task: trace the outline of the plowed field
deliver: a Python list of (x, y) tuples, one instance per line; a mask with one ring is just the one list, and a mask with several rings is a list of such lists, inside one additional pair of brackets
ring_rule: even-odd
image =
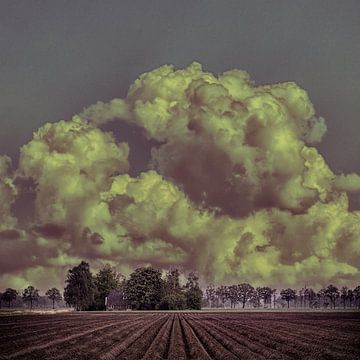
[(110, 312), (106, 313), (75, 313), (48, 315), (0, 316), (0, 359), (172, 359), (352, 359), (360, 359), (360, 313), (289, 313), (241, 312), (237, 313), (185, 312), (172, 313), (168, 312), (134, 313)]

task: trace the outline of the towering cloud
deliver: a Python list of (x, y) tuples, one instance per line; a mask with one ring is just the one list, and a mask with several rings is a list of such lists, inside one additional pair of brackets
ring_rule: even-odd
[(11, 206), (15, 199), (17, 194), (17, 190), (13, 182), (13, 177), (10, 171), (11, 159), (6, 156), (0, 156), (0, 231), (6, 229), (10, 229), (16, 226), (16, 220), (11, 211)]
[(123, 114), (123, 118), (145, 129), (149, 137), (164, 143), (159, 148), (153, 150), (153, 162), (156, 169), (162, 174), (184, 188), (185, 192), (196, 204), (217, 209), (222, 213), (237, 217), (246, 215), (254, 210), (273, 207), (301, 212), (320, 199), (325, 200), (334, 177), (316, 148), (306, 147), (304, 141), (311, 143), (320, 140), (326, 127), (322, 118), (316, 119), (313, 106), (306, 92), (293, 83), (287, 83), (255, 87), (246, 72), (237, 70), (228, 71), (218, 77), (202, 71), (200, 64), (194, 63), (184, 70), (174, 71), (171, 66), (164, 66), (149, 73), (143, 74), (130, 88), (127, 99), (106, 104), (99, 103), (84, 111), (83, 116), (97, 123), (99, 118), (103, 123), (108, 115)]
[[(28, 241), (37, 260), (36, 266), (51, 269), (56, 278), (69, 265), (84, 257), (96, 263), (111, 262), (127, 268), (147, 263), (166, 268), (171, 264), (198, 271), (209, 281), (250, 281), (255, 284), (290, 285), (302, 284), (317, 285), (330, 281), (358, 281), (360, 277), (358, 258), (360, 250), (360, 212), (348, 210), (347, 191), (357, 191), (360, 187), (358, 174), (335, 176), (313, 144), (319, 142), (327, 129), (324, 119), (317, 116), (306, 92), (293, 83), (256, 86), (245, 71), (231, 70), (217, 76), (203, 71), (200, 64), (194, 63), (185, 69), (175, 71), (172, 66), (163, 66), (139, 77), (130, 88), (126, 98), (92, 105), (70, 121), (44, 125), (21, 150), (18, 176), (32, 179), (36, 185), (36, 223), (25, 230), (14, 243)], [(112, 135), (98, 127), (113, 119), (134, 124), (161, 145), (152, 149), (151, 169), (133, 179), (128, 174), (128, 144), (117, 144)], [(5, 177), (8, 161), (5, 157), (0, 164), (0, 193), (2, 198), (14, 196), (16, 191), (10, 178)], [(6, 229), (12, 229), (10, 207), (11, 199), (5, 209), (0, 208)], [(35, 265), (26, 263), (22, 271), (30, 279)], [(11, 282), (11, 276), (21, 276), (14, 268), (2, 281)]]

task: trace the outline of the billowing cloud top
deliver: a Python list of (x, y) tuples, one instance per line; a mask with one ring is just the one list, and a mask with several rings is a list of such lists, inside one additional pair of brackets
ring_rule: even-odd
[[(326, 130), (325, 119), (315, 116), (315, 110), (305, 91), (292, 82), (256, 87), (246, 72), (238, 70), (228, 71), (218, 76), (203, 71), (200, 64), (194, 63), (185, 69), (174, 71), (173, 67), (166, 65), (140, 76), (130, 88), (127, 97), (93, 105), (69, 121), (46, 124), (35, 133), (33, 139), (21, 149), (19, 168), (12, 174), (9, 169), (9, 158), (0, 157), (0, 195), (3, 200), (0, 205), (0, 239), (4, 257), (14, 253), (27, 253), (30, 259), (9, 270), (2, 268), (1, 284), (11, 285), (29, 281), (44, 281), (42, 275), (46, 269), (50, 275), (46, 281), (60, 281), (66, 269), (83, 258), (97, 265), (108, 261), (126, 271), (139, 264), (151, 264), (165, 268), (172, 265), (199, 271), (207, 280), (218, 282), (249, 281), (255, 284), (284, 285), (321, 285), (330, 281), (353, 283), (360, 280), (358, 257), (360, 250), (360, 212), (348, 210), (347, 192), (360, 190), (360, 177), (355, 174), (336, 176), (313, 145), (320, 141)], [(127, 175), (129, 145), (117, 143), (112, 135), (100, 129), (102, 124), (114, 119), (134, 124), (160, 145), (152, 149), (150, 170), (134, 178)], [(35, 223), (18, 225), (10, 207), (18, 193), (15, 178), (30, 178), (35, 184)], [(11, 231), (15, 231), (20, 235), (11, 239)]]

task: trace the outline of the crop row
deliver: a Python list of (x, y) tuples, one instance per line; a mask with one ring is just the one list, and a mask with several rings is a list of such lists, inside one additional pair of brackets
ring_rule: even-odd
[(360, 317), (354, 314), (353, 318), (348, 316), (344, 319), (350, 326), (346, 329), (342, 328), (341, 317), (318, 317), (320, 326), (315, 329), (312, 317), (299, 316), (300, 327), (296, 323), (296, 316), (291, 315), (269, 314), (203, 313), (95, 313), (17, 317), (16, 319), (4, 318), (0, 327), (0, 359), (31, 359), (48, 358), (61, 360), (79, 358), (111, 360), (116, 359), (197, 359), (201, 360), (220, 359), (302, 359), (306, 358), (325, 359), (358, 359), (360, 355), (360, 343), (359, 339)]

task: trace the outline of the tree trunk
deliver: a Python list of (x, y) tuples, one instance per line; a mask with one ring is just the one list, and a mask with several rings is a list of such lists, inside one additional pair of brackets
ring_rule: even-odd
[(32, 299), (30, 299), (30, 305), (31, 303), (30, 310), (32, 310)]
[(11, 301), (9, 299), (8, 304), (8, 308), (10, 308), (10, 305)]
[(287, 300), (287, 303), (289, 309), (289, 300)]
[(55, 301), (54, 298), (52, 302), (53, 302), (53, 308), (54, 310), (54, 305)]

